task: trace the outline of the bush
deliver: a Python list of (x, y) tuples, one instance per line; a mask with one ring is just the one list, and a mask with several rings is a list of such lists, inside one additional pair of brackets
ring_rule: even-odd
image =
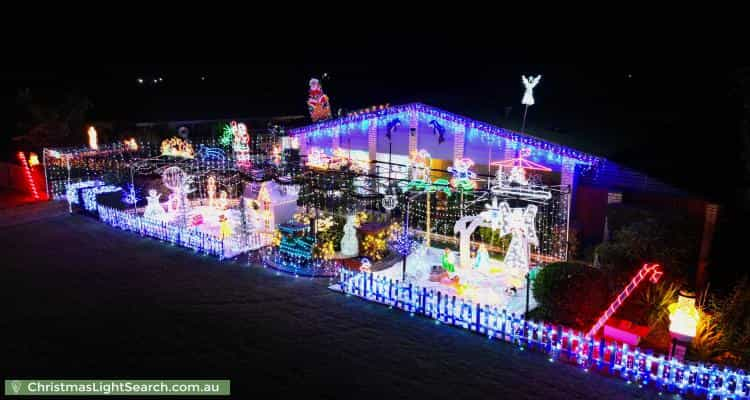
[(533, 283), (534, 296), (539, 304), (540, 313), (547, 321), (559, 323), (579, 329), (588, 329), (608, 306), (608, 295), (606, 277), (600, 270), (581, 264), (561, 262), (550, 264), (540, 270)]
[(679, 215), (624, 206), (608, 209), (608, 220), (613, 234), (611, 240), (598, 246), (596, 250), (599, 262), (610, 275), (612, 288), (622, 286), (643, 263), (651, 262), (660, 263), (666, 275), (675, 281), (686, 280), (692, 281), (696, 262), (700, 233), (700, 227), (689, 218)]
[(747, 277), (743, 277), (735, 286), (730, 295), (714, 302), (710, 307), (717, 329), (721, 336), (719, 349), (726, 350), (727, 358), (731, 359), (731, 363), (746, 368), (750, 367), (750, 283)]

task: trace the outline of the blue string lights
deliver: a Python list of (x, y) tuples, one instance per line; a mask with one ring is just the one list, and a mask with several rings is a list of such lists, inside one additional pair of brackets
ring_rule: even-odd
[(224, 241), (213, 236), (200, 231), (193, 227), (181, 227), (164, 222), (145, 218), (136, 214), (98, 205), (97, 210), (100, 220), (112, 226), (123, 230), (135, 232), (143, 236), (150, 237), (195, 250), (197, 252), (217, 256), (221, 259), (224, 257)]
[(459, 297), (446, 295), (436, 290), (390, 279), (372, 273), (351, 271), (342, 269), (339, 275), (339, 285), (343, 293), (434, 319), (438, 323), (453, 325), (497, 339), (518, 345), (522, 350), (526, 348), (549, 354), (551, 363), (557, 360), (577, 365), (586, 372), (594, 370), (624, 379), (628, 382), (666, 392), (725, 399), (750, 399), (750, 376), (743, 371), (714, 365), (694, 364), (682, 362), (636, 348), (632, 349), (626, 344), (620, 344), (590, 337), (580, 332), (575, 332), (556, 325), (526, 320), (522, 317), (494, 307), (477, 304)]
[(305, 135), (310, 138), (321, 137), (332, 137), (337, 134), (344, 137), (356, 132), (366, 136), (369, 125), (373, 120), (385, 126), (389, 123), (384, 117), (393, 117), (403, 120), (409, 120), (409, 112), (418, 112), (420, 120), (426, 120), (428, 124), (433, 121), (449, 132), (455, 132), (459, 126), (467, 127), (467, 141), (481, 140), (486, 143), (491, 143), (499, 139), (503, 139), (516, 148), (520, 146), (533, 148), (535, 154), (550, 161), (554, 160), (558, 157), (568, 157), (576, 160), (581, 163), (592, 165), (598, 164), (602, 159), (598, 157), (557, 144), (504, 128), (499, 127), (445, 111), (420, 103), (412, 103), (376, 110), (366, 113), (357, 114), (317, 123), (303, 127), (289, 130), (290, 135)]

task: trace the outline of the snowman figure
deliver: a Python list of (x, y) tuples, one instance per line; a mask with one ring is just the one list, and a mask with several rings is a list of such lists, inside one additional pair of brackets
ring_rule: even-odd
[(344, 227), (344, 235), (341, 240), (340, 247), (341, 245), (341, 252), (342, 256), (347, 257), (357, 257), (359, 250), (359, 245), (358, 240), (356, 234), (356, 215), (348, 215), (346, 223)]
[(159, 201), (161, 194), (154, 189), (150, 189), (147, 198), (147, 205), (144, 212), (144, 218), (149, 219), (161, 221), (165, 219), (166, 213), (164, 209), (161, 205)]

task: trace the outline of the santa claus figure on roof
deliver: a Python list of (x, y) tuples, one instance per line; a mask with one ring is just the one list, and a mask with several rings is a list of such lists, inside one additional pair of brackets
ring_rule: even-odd
[(312, 121), (318, 121), (327, 119), (331, 117), (331, 111), (328, 97), (324, 93), (321, 85), (318, 79), (312, 78), (309, 83), (309, 97), (307, 103), (311, 116)]

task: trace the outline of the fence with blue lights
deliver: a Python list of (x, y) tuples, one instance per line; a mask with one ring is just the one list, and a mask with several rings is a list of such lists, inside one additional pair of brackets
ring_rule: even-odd
[(100, 220), (114, 227), (128, 231), (136, 232), (143, 236), (146, 236), (169, 242), (173, 244), (192, 249), (197, 252), (209, 255), (218, 256), (220, 259), (224, 257), (224, 241), (191, 227), (181, 227), (173, 225), (160, 221), (151, 220), (127, 211), (119, 210), (99, 205), (97, 208)]
[(688, 363), (658, 355), (622, 344), (586, 337), (584, 333), (576, 332), (558, 325), (525, 320), (522, 315), (516, 315), (495, 307), (477, 304), (459, 297), (446, 295), (436, 290), (394, 280), (370, 273), (341, 269), (339, 273), (340, 288), (344, 293), (434, 319), (436, 323), (443, 323), (460, 327), (528, 349), (547, 354), (550, 362), (559, 361), (579, 365), (585, 372), (596, 371), (623, 378), (630, 384), (653, 388), (659, 391), (701, 396), (711, 399), (750, 399), (750, 376), (743, 371), (722, 366)]

